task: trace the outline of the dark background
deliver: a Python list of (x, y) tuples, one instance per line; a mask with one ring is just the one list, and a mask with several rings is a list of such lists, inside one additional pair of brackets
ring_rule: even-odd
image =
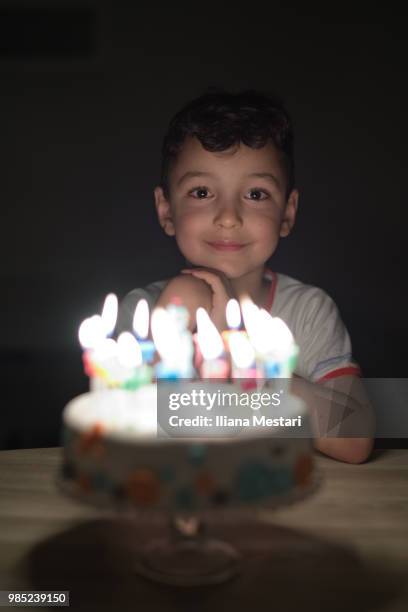
[(0, 448), (58, 445), (61, 412), (67, 400), (87, 389), (77, 337), (80, 320), (100, 310), (105, 294), (114, 290), (121, 298), (128, 290), (175, 274), (183, 263), (171, 240), (163, 234), (155, 218), (152, 192), (159, 178), (161, 141), (169, 119), (180, 106), (212, 84), (234, 91), (250, 87), (281, 93), (295, 122), (297, 185), (301, 193), (298, 220), (292, 235), (282, 242), (271, 264), (274, 269), (325, 289), (336, 301), (353, 340), (354, 352), (367, 377), (403, 377), (407, 375), (407, 294), (405, 254), (407, 135), (406, 33), (402, 16), (374, 12), (370, 5), (358, 16), (354, 8), (343, 5), (341, 14), (333, 7), (329, 13), (300, 13), (282, 3), (237, 7), (206, 3), (179, 9), (175, 3), (129, 7), (123, 2), (0, 2), (1, 211), (0, 276), (2, 290), (0, 356), (6, 392), (1, 403)]

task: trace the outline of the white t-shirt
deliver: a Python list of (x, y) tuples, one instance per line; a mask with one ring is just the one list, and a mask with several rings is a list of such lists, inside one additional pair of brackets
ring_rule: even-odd
[[(305, 284), (284, 274), (276, 273), (266, 268), (265, 276), (271, 283), (267, 299), (264, 307), (272, 316), (281, 318), (289, 327), (299, 348), (299, 356), (295, 373), (304, 378), (313, 382), (318, 382), (343, 375), (361, 375), (359, 367), (352, 358), (352, 351), (350, 338), (334, 301), (320, 288)], [(143, 298), (147, 300), (151, 312), (164, 288), (170, 279), (154, 282), (143, 288), (136, 289), (127, 294), (120, 305), (117, 328), (118, 333), (132, 329), (133, 314), (138, 301)]]

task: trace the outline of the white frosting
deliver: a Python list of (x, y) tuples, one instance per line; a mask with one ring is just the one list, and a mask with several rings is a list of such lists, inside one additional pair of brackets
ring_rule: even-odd
[[(64, 421), (67, 426), (80, 431), (87, 431), (98, 423), (103, 426), (103, 436), (125, 440), (146, 439), (157, 439), (157, 384), (150, 384), (142, 387), (135, 391), (122, 390), (118, 389), (98, 391), (81, 395), (69, 402), (64, 412)], [(272, 434), (272, 429), (261, 426), (243, 427), (219, 426), (211, 431), (210, 437), (205, 437), (206, 441), (229, 438), (233, 439), (235, 429), (237, 437), (252, 437)], [(294, 395), (283, 396), (279, 407), (271, 410), (269, 416), (280, 416), (292, 419), (306, 414), (306, 408), (304, 402)], [(199, 388), (210, 393), (244, 393), (238, 386), (230, 384), (200, 383)], [(183, 392), (188, 393), (198, 385), (193, 382), (184, 382), (181, 387)], [(259, 411), (248, 408), (245, 416), (259, 415)], [(214, 416), (214, 411), (207, 411), (204, 407), (200, 414)], [(278, 434), (282, 431), (282, 427), (273, 427), (274, 433)], [(193, 435), (193, 430), (185, 429), (183, 437), (187, 437), (189, 431)], [(234, 416), (234, 408), (228, 408), (229, 416)], [(256, 390), (245, 392), (250, 395), (259, 394)], [(309, 428), (306, 421), (302, 426), (302, 430)]]
[(118, 390), (98, 391), (81, 395), (69, 402), (64, 412), (64, 420), (67, 426), (80, 430), (87, 430), (99, 422), (110, 436), (125, 438), (144, 437), (150, 438), (157, 436), (157, 386), (152, 384), (143, 387), (136, 391)]

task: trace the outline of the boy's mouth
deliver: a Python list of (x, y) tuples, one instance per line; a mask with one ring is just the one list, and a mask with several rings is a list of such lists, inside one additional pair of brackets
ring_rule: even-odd
[(234, 241), (224, 240), (221, 240), (217, 241), (210, 241), (206, 243), (215, 249), (222, 251), (236, 251), (241, 249), (245, 246), (247, 246), (243, 243), (239, 243)]

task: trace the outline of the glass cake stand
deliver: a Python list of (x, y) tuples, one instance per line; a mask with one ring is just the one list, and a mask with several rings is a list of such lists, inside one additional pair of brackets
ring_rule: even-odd
[[(227, 507), (219, 510), (213, 508), (197, 513), (182, 514), (177, 512), (170, 514), (163, 510), (154, 510), (156, 518), (167, 519), (167, 536), (152, 540), (139, 551), (134, 567), (136, 572), (146, 578), (163, 584), (182, 586), (214, 585), (225, 582), (240, 573), (242, 556), (231, 544), (211, 537), (208, 532), (208, 524), (213, 517), (220, 516), (228, 522), (233, 517), (246, 518), (254, 516), (254, 510), (271, 509), (296, 503), (313, 494), (321, 484), (321, 474), (315, 469), (311, 483), (303, 491), (296, 490), (278, 498), (272, 498), (261, 503)], [(57, 478), (58, 488), (65, 494), (82, 503), (114, 512), (114, 515), (125, 514), (139, 520), (146, 516), (146, 511), (119, 506), (108, 499), (100, 496), (82, 495), (72, 483), (61, 474)]]

